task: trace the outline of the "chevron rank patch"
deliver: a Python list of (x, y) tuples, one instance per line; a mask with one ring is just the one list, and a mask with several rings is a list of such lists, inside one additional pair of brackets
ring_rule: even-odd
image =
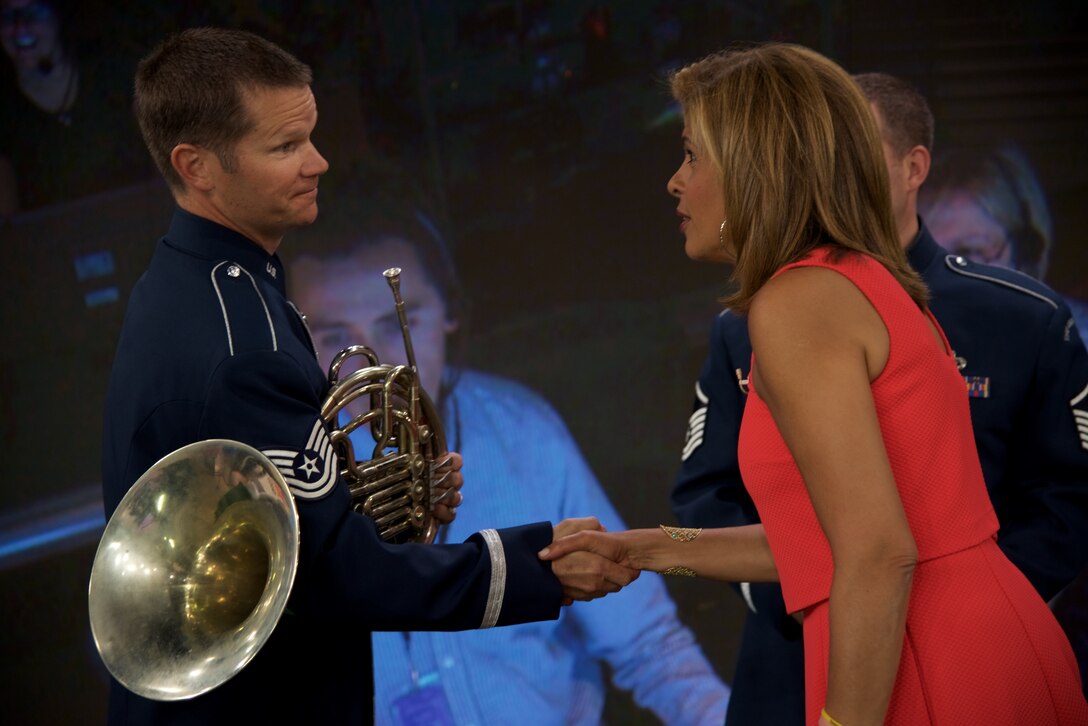
[(689, 419), (681, 460), (686, 461), (691, 455), (703, 442), (708, 405), (709, 399), (701, 389), (700, 385), (696, 381), (695, 394), (699, 404), (691, 415)]
[(298, 498), (307, 499), (319, 499), (331, 491), (337, 480), (338, 464), (327, 430), (319, 418), (314, 424), (304, 448), (299, 450), (283, 449), (266, 449), (262, 451), (282, 473), (293, 495)]
[(1070, 402), (1074, 419), (1082, 448), (1088, 451), (1088, 400), (1088, 386), (1073, 399)]

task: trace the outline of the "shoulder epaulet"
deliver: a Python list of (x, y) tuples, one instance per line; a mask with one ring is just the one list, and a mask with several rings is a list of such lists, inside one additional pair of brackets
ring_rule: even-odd
[(278, 349), (276, 334), (268, 306), (253, 276), (241, 264), (230, 261), (221, 261), (211, 271), (211, 281), (222, 312), (225, 333), (231, 355), (259, 351), (274, 351)]
[(1056, 309), (1063, 303), (1057, 294), (1044, 284), (1024, 273), (1011, 269), (978, 263), (972, 261), (960, 255), (949, 254), (945, 256), (944, 263), (949, 270), (958, 275), (991, 283), (1036, 299)]
[(726, 308), (717, 316), (714, 323), (714, 335), (732, 344), (742, 342), (748, 346), (748, 329), (747, 318)]

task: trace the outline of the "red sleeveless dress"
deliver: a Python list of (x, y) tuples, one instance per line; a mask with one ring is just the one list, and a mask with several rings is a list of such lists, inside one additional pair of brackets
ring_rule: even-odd
[[(829, 268), (845, 276), (866, 296), (889, 330), (890, 350), (885, 368), (871, 385), (886, 451), (918, 552), (907, 616), (905, 642), (885, 724), (959, 726), (1002, 724), (1049, 724), (1088, 725), (1088, 712), (1071, 646), (1045, 603), (996, 545), (997, 521), (987, 494), (974, 443), (965, 386), (946, 343), (937, 347), (925, 314), (880, 263), (865, 255), (849, 252), (833, 260), (828, 248), (819, 248), (802, 261), (783, 267), (814, 266)], [(828, 608), (833, 565), (829, 544), (817, 520), (798, 469), (759, 392), (758, 361), (754, 357), (747, 402), (740, 431), (739, 454), (742, 477), (758, 509), (778, 570), (788, 610), (804, 612), (804, 631), (807, 719), (815, 725), (826, 697), (828, 658)]]

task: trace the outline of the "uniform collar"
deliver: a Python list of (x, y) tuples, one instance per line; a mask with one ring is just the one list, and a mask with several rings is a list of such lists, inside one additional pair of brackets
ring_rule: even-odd
[(919, 217), (919, 232), (907, 251), (908, 261), (912, 268), (921, 273), (927, 269), (938, 256), (943, 257), (948, 254), (936, 241), (928, 231), (923, 221)]
[(176, 207), (165, 241), (172, 247), (201, 258), (211, 260), (228, 259), (239, 264), (256, 277), (264, 279), (285, 295), (284, 269), (278, 255), (270, 255), (255, 242), (243, 235), (217, 223)]

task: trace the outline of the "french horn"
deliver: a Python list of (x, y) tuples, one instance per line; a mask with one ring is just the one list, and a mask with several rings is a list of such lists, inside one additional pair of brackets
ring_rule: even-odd
[[(245, 667), (271, 635), (285, 609), (297, 568), (299, 545), (298, 513), (286, 481), (270, 458), (237, 440), (211, 439), (184, 446), (157, 462), (130, 488), (107, 523), (92, 566), (88, 597), (92, 635), (106, 668), (127, 689), (150, 700), (169, 701), (190, 699), (217, 687)], [(451, 473), (443, 429), (434, 406), (420, 384), (399, 285), (398, 267), (384, 272), (393, 294), (407, 352), (408, 365), (381, 364), (372, 350), (363, 346), (348, 347), (334, 358), (330, 367), (330, 390), (321, 408), (356, 511), (371, 517), (384, 541), (432, 543), (438, 528), (432, 508), (452, 491), (441, 486)], [(350, 434), (367, 425), (374, 441), (369, 460), (357, 461)], [(367, 364), (342, 376), (346, 364), (361, 357)], [(354, 416), (347, 413), (360, 400), (370, 408)]]
[[(399, 292), (399, 267), (383, 272), (392, 290), (403, 336), (408, 364), (395, 366), (380, 363), (374, 351), (362, 345), (347, 347), (334, 357), (329, 370), (330, 389), (322, 405), (321, 415), (330, 431), (331, 441), (341, 463), (340, 473), (351, 491), (354, 510), (373, 518), (382, 539), (392, 542), (433, 542), (438, 529), (432, 508), (452, 492), (441, 487), (450, 473), (446, 440), (436, 408), (420, 383), (403, 302)], [(375, 444), (368, 460), (358, 460), (349, 434), (365, 425), (370, 429)], [(369, 408), (355, 415), (348, 413), (358, 399), (369, 399)], [(344, 365), (361, 358), (367, 365), (342, 376)]]

